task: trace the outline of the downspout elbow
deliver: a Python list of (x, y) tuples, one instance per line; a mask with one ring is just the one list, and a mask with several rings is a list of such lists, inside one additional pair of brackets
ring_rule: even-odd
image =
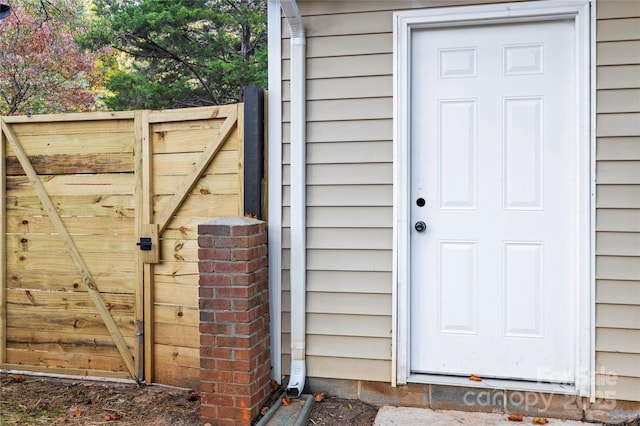
[(292, 39), (298, 38), (305, 39), (305, 34), (303, 20), (298, 6), (296, 0), (280, 0), (281, 8), (287, 20), (291, 35)]
[(290, 376), (286, 391), (288, 396), (299, 397), (302, 393), (305, 385), (306, 375), (306, 362), (304, 358), (302, 359), (292, 359), (290, 369)]

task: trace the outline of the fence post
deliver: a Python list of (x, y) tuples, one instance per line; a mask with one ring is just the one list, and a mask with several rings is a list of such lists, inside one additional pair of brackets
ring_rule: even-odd
[(262, 180), (264, 172), (264, 90), (258, 86), (248, 86), (244, 88), (244, 206), (245, 213), (262, 220)]
[(267, 235), (265, 222), (245, 217), (225, 217), (199, 225), (199, 283), (200, 331), (201, 423), (219, 425), (251, 425), (270, 393), (270, 355), (267, 256)]

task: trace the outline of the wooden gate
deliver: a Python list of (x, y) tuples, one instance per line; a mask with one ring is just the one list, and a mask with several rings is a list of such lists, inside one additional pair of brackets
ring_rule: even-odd
[(0, 199), (5, 216), (1, 225), (3, 270), (0, 295), (0, 361), (2, 368), (65, 374), (129, 378), (173, 385), (197, 387), (199, 380), (199, 337), (197, 225), (214, 217), (243, 214), (243, 155), (242, 104), (168, 111), (147, 111), (2, 118), (3, 195)]

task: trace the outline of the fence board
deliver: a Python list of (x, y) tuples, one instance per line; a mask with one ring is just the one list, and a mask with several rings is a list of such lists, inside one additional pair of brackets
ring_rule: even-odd
[[(153, 144), (153, 150), (154, 154), (178, 153), (191, 152), (202, 152), (212, 134), (218, 132), (221, 126), (212, 126), (212, 129), (207, 129), (188, 131), (174, 131), (160, 132), (154, 127), (152, 136)], [(229, 139), (229, 144), (224, 147), (224, 150), (237, 150), (240, 145), (240, 135), (234, 130)]]
[[(114, 194), (133, 194), (132, 188), (131, 175), (127, 174), (107, 173), (109, 174), (71, 175), (50, 175), (41, 177), (40, 180), (47, 194), (51, 196), (69, 195), (82, 196), (98, 196)], [(34, 190), (28, 177), (24, 176), (12, 176), (7, 178), (7, 195), (20, 196), (30, 196), (34, 194)]]
[[(74, 292), (86, 292), (82, 284), (82, 278), (78, 272), (69, 270), (59, 271), (52, 275), (39, 273), (35, 273), (30, 270), (19, 269), (21, 270), (12, 270), (10, 274), (7, 278), (7, 289), (21, 289)], [(135, 283), (131, 273), (126, 273), (118, 271), (108, 271), (103, 273), (98, 272), (93, 273), (98, 287), (102, 293), (134, 293)]]
[(14, 364), (53, 366), (60, 368), (76, 368), (102, 370), (122, 371), (126, 371), (126, 367), (119, 356), (102, 356), (98, 354), (87, 355), (75, 352), (72, 353), (47, 351), (45, 352), (35, 351), (31, 349), (27, 350), (22, 350), (11, 348), (7, 353), (7, 362)]
[[(8, 309), (7, 320), (8, 324), (15, 324), (15, 327), (27, 330), (38, 330), (47, 332), (55, 336), (60, 336), (64, 335), (71, 338), (75, 335), (101, 335), (106, 337), (110, 335), (103, 321), (98, 313), (83, 313), (82, 317), (78, 317), (78, 312), (74, 313), (70, 312), (59, 312), (59, 310), (51, 309), (47, 310), (40, 307), (35, 307), (27, 308), (23, 305), (20, 305), (21, 313), (15, 309)], [(134, 337), (135, 331), (131, 315), (123, 318), (117, 316), (114, 320), (121, 330), (124, 336)]]
[[(187, 153), (159, 154), (154, 155), (153, 160), (154, 176), (184, 176), (194, 167), (201, 153), (185, 152)], [(215, 157), (211, 165), (205, 174), (211, 173), (217, 175), (230, 174), (237, 173), (238, 167), (238, 152), (235, 148), (234, 150), (221, 150)]]
[[(34, 155), (30, 156), (31, 162), (37, 174), (41, 175), (46, 174), (73, 174), (104, 173), (113, 172), (120, 173), (133, 171), (133, 156), (129, 153), (111, 153), (107, 155), (103, 153), (95, 154), (82, 154), (74, 155), (66, 154), (44, 155)], [(24, 171), (18, 161), (17, 157), (6, 157), (6, 175), (25, 175)]]
[[(57, 206), (58, 212), (61, 216), (76, 216), (80, 215), (98, 217), (120, 218), (123, 217), (134, 217), (135, 213), (134, 202), (133, 195), (87, 195), (85, 196), (57, 196), (51, 197), (52, 202)], [(7, 215), (34, 216), (40, 216), (44, 214), (44, 210), (40, 201), (35, 195), (31, 196), (17, 196), (13, 195), (7, 197)]]
[[(52, 134), (36, 134), (21, 135), (18, 131), (16, 134), (24, 146), (25, 152), (29, 155), (61, 155), (84, 154), (108, 154), (129, 153), (131, 156), (134, 143), (134, 136), (130, 128), (120, 133), (104, 130), (97, 128), (94, 132), (89, 130), (85, 132), (74, 134), (65, 134), (57, 133), (54, 129)], [(7, 156), (15, 156), (15, 154), (9, 146), (7, 149)]]
[[(107, 335), (71, 334), (53, 334), (47, 331), (41, 330), (32, 330), (20, 328), (9, 328), (7, 331), (7, 340), (11, 342), (13, 348), (24, 350), (28, 349), (37, 345), (39, 351), (72, 351), (91, 354), (94, 353), (113, 356), (119, 356), (113, 345), (111, 338)], [(135, 337), (125, 337), (128, 345), (133, 348)]]
[[(179, 347), (194, 347), (196, 341), (199, 343), (200, 336), (198, 328), (191, 325), (183, 325), (154, 322), (154, 346), (159, 345), (165, 345)], [(158, 373), (159, 367), (154, 365), (154, 375)]]
[[(80, 216), (68, 217), (60, 217), (63, 222), (71, 235), (133, 235), (132, 230), (134, 220), (133, 217), (125, 217), (121, 214), (116, 213), (115, 215), (102, 217), (96, 216), (78, 217)], [(18, 232), (25, 233), (51, 233), (56, 231), (48, 217), (38, 216), (31, 216), (19, 214), (7, 214), (7, 233), (14, 233)]]
[[(121, 253), (130, 256), (135, 253), (136, 249), (135, 240), (133, 235), (127, 236), (121, 236), (107, 235), (97, 238), (93, 235), (76, 235), (74, 240), (78, 248), (83, 252), (90, 252), (109, 255), (113, 252)], [(7, 237), (7, 251), (15, 253), (21, 252), (36, 253), (47, 253), (47, 252), (59, 254), (65, 250), (64, 245), (58, 236), (49, 234), (45, 235), (34, 234), (27, 236), (23, 234), (12, 234)]]
[(159, 304), (173, 304), (181, 306), (192, 305), (194, 300), (198, 300), (199, 289), (197, 286), (163, 282), (157, 279), (158, 286), (154, 290), (154, 300)]
[[(9, 269), (18, 268), (41, 273), (47, 271), (51, 273), (61, 272), (73, 267), (74, 263), (67, 252), (45, 252), (36, 254), (23, 252), (19, 253), (7, 253), (7, 263)], [(131, 262), (132, 254), (122, 253), (112, 253), (107, 257), (102, 253), (97, 253), (84, 253), (83, 258), (88, 268), (93, 271), (107, 273), (111, 271), (117, 270), (121, 272), (135, 272), (135, 265)]]
[[(202, 195), (221, 194), (226, 194), (237, 195), (240, 185), (239, 176), (236, 174), (225, 174), (215, 175), (209, 174), (203, 176), (198, 182), (189, 194), (195, 195), (202, 194)], [(153, 182), (153, 186), (157, 195), (173, 195), (177, 189), (184, 175), (177, 175), (180, 178), (176, 178), (176, 175), (160, 175), (162, 176), (154, 176)]]
[[(38, 371), (124, 377), (127, 371), (149, 382), (195, 387), (199, 386), (198, 225), (218, 216), (243, 215), (243, 143), (242, 104), (181, 110), (75, 114), (2, 118), (3, 179), (7, 181), (3, 210), (5, 217), (3, 252), (4, 274), (0, 292), (0, 330), (2, 336), (0, 364)], [(136, 243), (146, 229), (159, 224), (163, 230), (159, 237), (159, 264), (145, 264)], [(88, 271), (124, 343), (119, 349), (85, 286)], [(144, 365), (139, 364), (136, 329), (144, 330)], [(69, 243), (76, 249), (84, 266), (79, 272), (76, 260), (69, 252)], [(121, 347), (136, 355), (135, 366), (128, 365)], [(11, 148), (3, 136), (12, 131), (19, 146)], [(60, 227), (65, 228), (67, 242), (60, 238)], [(24, 161), (30, 163), (30, 170), (25, 170)], [(49, 201), (43, 205), (44, 192)]]
[(154, 347), (154, 363), (157, 367), (157, 371), (156, 376), (159, 383), (182, 383), (182, 386), (195, 389), (199, 388), (200, 382), (199, 378), (200, 372), (200, 365), (199, 348), (192, 348), (181, 346), (176, 346), (156, 344)]

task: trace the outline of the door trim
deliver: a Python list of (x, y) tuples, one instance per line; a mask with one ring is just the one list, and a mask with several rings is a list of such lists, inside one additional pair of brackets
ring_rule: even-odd
[[(445, 376), (431, 377), (412, 375), (410, 369), (410, 235), (409, 193), (410, 189), (410, 82), (411, 36), (414, 29), (524, 22), (540, 22), (569, 19), (574, 22), (577, 57), (575, 68), (577, 101), (575, 107), (578, 120), (576, 160), (578, 164), (576, 180), (580, 183), (577, 204), (580, 208), (576, 216), (577, 249), (575, 253), (574, 283), (582, 283), (576, 290), (577, 329), (575, 333), (577, 351), (575, 383), (550, 389), (544, 384), (506, 380), (496, 380), (502, 389), (535, 390), (541, 387), (548, 391), (589, 396), (593, 389), (592, 379), (594, 338), (593, 314), (595, 281), (594, 267), (595, 215), (595, 141), (593, 129), (595, 96), (591, 96), (595, 83), (592, 60), (593, 42), (590, 29), (594, 24), (589, 12), (592, 4), (589, 0), (550, 0), (530, 2), (439, 8), (395, 12), (393, 17), (394, 139), (393, 271), (392, 342), (392, 385), (414, 382), (460, 385), (459, 378)], [(466, 386), (474, 385), (470, 381)]]

